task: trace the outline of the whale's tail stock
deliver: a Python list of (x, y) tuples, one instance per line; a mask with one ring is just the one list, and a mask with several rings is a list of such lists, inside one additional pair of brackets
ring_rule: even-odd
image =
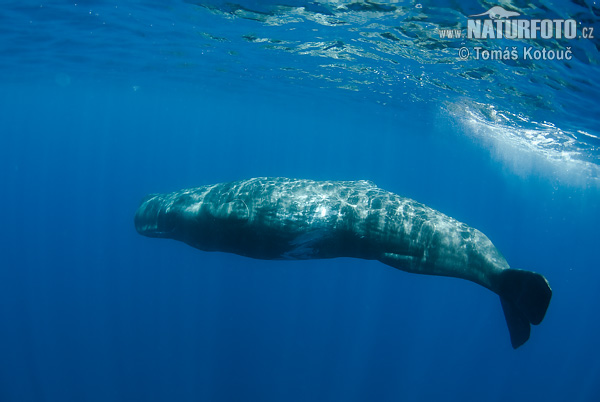
[(496, 292), (500, 297), (506, 320), (509, 329), (512, 346), (516, 349), (527, 341), (530, 335), (530, 324), (537, 325), (541, 323), (544, 317), (552, 295), (552, 291), (546, 279), (541, 275), (537, 273), (529, 271), (512, 269), (506, 269), (501, 273)]

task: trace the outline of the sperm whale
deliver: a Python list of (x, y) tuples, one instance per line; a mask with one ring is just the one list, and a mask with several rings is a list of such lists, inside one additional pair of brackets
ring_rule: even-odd
[(261, 177), (247, 180), (208, 185), (166, 194), (151, 194), (143, 200), (135, 215), (135, 227), (141, 235), (179, 240), (201, 250), (226, 252), (259, 259), (319, 259), (350, 257), (377, 261), (406, 272), (462, 278), (483, 286), (499, 295), (514, 349), (524, 344), (530, 338), (530, 325), (541, 324), (552, 296), (550, 285), (542, 275), (530, 271), (511, 269), (503, 256), (483, 233), (421, 203), (381, 189), (369, 181), (319, 181), (299, 179)]

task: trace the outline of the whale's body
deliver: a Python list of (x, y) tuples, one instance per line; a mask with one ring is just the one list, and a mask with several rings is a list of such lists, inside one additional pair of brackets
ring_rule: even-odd
[(139, 233), (151, 237), (169, 238), (182, 241), (200, 250), (228, 252), (259, 259), (309, 259), (347, 257), (377, 260), (398, 269), (415, 273), (463, 278), (481, 285), (500, 295), (514, 348), (522, 345), (529, 337), (531, 324), (539, 324), (543, 319), (551, 297), (551, 291), (544, 277), (536, 273), (511, 269), (502, 255), (483, 233), (420, 203), (383, 190), (368, 181), (319, 181), (282, 178), (256, 178), (248, 180), (204, 186), (166, 194), (153, 194), (144, 199), (135, 216), (135, 226)]

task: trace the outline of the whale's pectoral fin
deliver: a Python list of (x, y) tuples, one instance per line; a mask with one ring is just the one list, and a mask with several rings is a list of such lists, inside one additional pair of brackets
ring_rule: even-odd
[(319, 246), (323, 241), (331, 236), (331, 233), (325, 229), (316, 229), (298, 236), (289, 243), (290, 249), (282, 255), (282, 258), (287, 259), (311, 259), (319, 250)]
[(512, 346), (516, 349), (529, 339), (530, 331), (530, 324), (536, 325), (541, 323), (544, 317), (552, 295), (552, 291), (546, 279), (541, 275), (533, 272), (521, 270), (509, 269), (501, 272), (497, 293), (499, 294), (510, 334)]

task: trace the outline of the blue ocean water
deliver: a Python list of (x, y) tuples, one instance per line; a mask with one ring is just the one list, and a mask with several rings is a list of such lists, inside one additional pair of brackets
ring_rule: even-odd
[[(376, 2), (275, 0), (265, 1), (141, 1), (5, 2), (0, 12), (0, 208), (2, 214), (0, 280), (0, 401), (530, 401), (596, 401), (600, 399), (600, 365), (595, 352), (600, 331), (598, 251), (600, 219), (599, 43), (597, 39), (497, 40), (440, 39), (439, 29), (465, 28), (468, 15), (483, 13), (496, 3), (386, 1)], [(133, 227), (133, 214), (145, 194), (260, 176), (280, 176), (329, 180), (371, 180), (382, 188), (418, 200), (488, 234), (512, 267), (540, 272), (548, 278), (554, 292), (548, 313), (523, 347), (513, 351), (497, 295), (463, 280), (406, 274), (374, 261), (347, 259), (300, 261), (259, 261), (228, 254), (201, 252), (176, 241), (142, 238)], [(502, 2), (503, 6), (532, 18), (574, 18), (581, 27), (600, 29), (598, 5), (590, 0), (554, 1)], [(532, 46), (573, 52), (572, 60), (459, 60), (458, 49), (479, 45), (491, 48)]]

